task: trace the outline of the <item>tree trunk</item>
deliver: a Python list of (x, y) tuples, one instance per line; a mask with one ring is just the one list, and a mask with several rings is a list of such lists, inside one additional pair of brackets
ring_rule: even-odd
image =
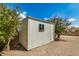
[(60, 38), (60, 34), (59, 35), (58, 33), (57, 38)]
[(10, 37), (6, 45), (3, 49), (4, 50), (10, 50), (10, 46), (9, 46), (11, 41)]
[(6, 46), (6, 50), (10, 50), (10, 45), (9, 47), (10, 43), (11, 39), (10, 41), (10, 38)]

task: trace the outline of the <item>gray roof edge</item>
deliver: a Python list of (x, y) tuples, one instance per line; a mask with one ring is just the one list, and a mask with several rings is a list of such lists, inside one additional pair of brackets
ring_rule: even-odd
[(41, 19), (36, 18), (29, 16), (28, 16), (24, 19), (29, 18), (33, 20), (46, 23), (51, 24), (55, 24), (51, 22), (47, 22)]

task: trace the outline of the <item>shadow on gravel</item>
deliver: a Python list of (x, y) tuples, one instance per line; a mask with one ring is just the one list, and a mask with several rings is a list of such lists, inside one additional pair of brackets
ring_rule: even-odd
[(57, 38), (56, 37), (54, 41), (61, 41), (66, 42), (66, 40)]
[(19, 40), (19, 36), (16, 36), (14, 40), (11, 41), (10, 46), (10, 50), (16, 50), (25, 51), (26, 49), (20, 44)]

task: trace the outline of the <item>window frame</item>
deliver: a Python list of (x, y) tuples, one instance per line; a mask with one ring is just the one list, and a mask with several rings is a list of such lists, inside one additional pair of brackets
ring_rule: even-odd
[(39, 32), (44, 32), (45, 30), (45, 29), (44, 26), (45, 28), (44, 24), (39, 24)]

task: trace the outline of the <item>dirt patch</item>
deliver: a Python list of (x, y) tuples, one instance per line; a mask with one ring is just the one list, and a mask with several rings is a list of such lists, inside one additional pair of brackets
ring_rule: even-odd
[(79, 56), (79, 36), (61, 36), (61, 39), (64, 39), (65, 41), (66, 42), (62, 41), (55, 41), (44, 45), (30, 50), (29, 51), (21, 50), (15, 50), (5, 51), (1, 52), (4, 53), (1, 55), (12, 56)]

